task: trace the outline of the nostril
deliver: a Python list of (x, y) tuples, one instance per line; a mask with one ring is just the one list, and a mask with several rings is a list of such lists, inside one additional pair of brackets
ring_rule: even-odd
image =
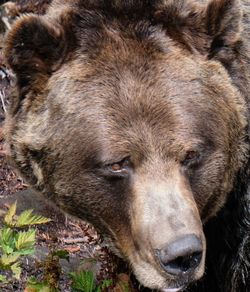
[(174, 275), (182, 273), (186, 273), (193, 270), (198, 267), (201, 261), (202, 257), (202, 252), (194, 252), (193, 254), (184, 256), (180, 256), (164, 265), (164, 269), (170, 273), (170, 274), (174, 274)]
[(164, 270), (168, 273), (174, 275), (187, 274), (187, 273), (191, 275), (200, 264), (202, 259), (202, 243), (200, 239), (196, 236), (191, 234), (192, 235), (187, 235), (167, 245), (162, 249), (157, 251), (156, 254)]

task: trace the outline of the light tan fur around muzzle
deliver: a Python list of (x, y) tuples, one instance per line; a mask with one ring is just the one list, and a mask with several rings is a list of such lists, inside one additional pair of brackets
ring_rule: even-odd
[(131, 215), (133, 239), (136, 250), (129, 255), (136, 274), (140, 281), (151, 288), (168, 287), (170, 283), (174, 283), (175, 281), (172, 276), (165, 273), (159, 263), (155, 255), (155, 251), (163, 248), (182, 237), (186, 235), (194, 234), (202, 241), (203, 251), (202, 262), (195, 272), (194, 279), (197, 280), (203, 275), (204, 271), (206, 244), (198, 209), (195, 203), (191, 189), (180, 169), (173, 162), (163, 169), (167, 171), (161, 175), (155, 172), (148, 172), (144, 174), (142, 170), (136, 174), (134, 182), (134, 195)]

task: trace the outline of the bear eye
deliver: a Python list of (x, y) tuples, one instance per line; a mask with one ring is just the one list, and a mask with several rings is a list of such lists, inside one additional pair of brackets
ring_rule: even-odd
[(130, 159), (128, 158), (124, 158), (124, 159), (118, 162), (112, 163), (107, 165), (107, 167), (108, 171), (112, 174), (119, 175), (123, 176), (128, 174), (130, 170), (132, 165)]
[(184, 159), (181, 162), (182, 165), (185, 166), (192, 166), (198, 163), (199, 161), (200, 155), (198, 151), (194, 150), (188, 150), (186, 154)]

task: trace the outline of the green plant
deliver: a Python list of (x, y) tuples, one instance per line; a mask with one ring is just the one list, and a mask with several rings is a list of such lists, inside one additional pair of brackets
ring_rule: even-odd
[(95, 283), (95, 278), (93, 273), (89, 271), (82, 271), (78, 273), (73, 272), (71, 273), (70, 274), (72, 281), (72, 285), (71, 287), (73, 292), (92, 292), (94, 291)]
[[(20, 279), (21, 271), (20, 261), (21, 257), (32, 254), (34, 253), (35, 241), (35, 237), (36, 233), (35, 229), (22, 230), (23, 228), (46, 223), (51, 220), (42, 216), (33, 214), (33, 210), (28, 210), (24, 211), (17, 217), (16, 212), (17, 202), (11, 205), (9, 209), (6, 213), (3, 219), (3, 226), (0, 230), (0, 271), (11, 271), (13, 275), (16, 279)], [(0, 282), (6, 282), (7, 280), (5, 275), (0, 274)]]
[(112, 286), (113, 283), (111, 279), (105, 279), (107, 280), (103, 280), (103, 282), (96, 288), (96, 292), (101, 292), (107, 289), (111, 286)]
[(56, 292), (57, 290), (52, 288), (46, 281), (38, 281), (35, 277), (31, 277), (28, 281), (27, 286), (24, 292)]
[(99, 292), (103, 291), (108, 288), (112, 285), (112, 280), (105, 280), (99, 285), (96, 284), (95, 277), (92, 271), (81, 271), (77, 273), (73, 272), (69, 274), (72, 280), (72, 286), (71, 284), (72, 292)]

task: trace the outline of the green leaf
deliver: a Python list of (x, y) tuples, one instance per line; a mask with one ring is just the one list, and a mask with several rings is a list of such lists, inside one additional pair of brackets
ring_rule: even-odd
[(89, 271), (82, 271), (78, 273), (70, 273), (70, 276), (72, 280), (72, 284), (71, 287), (73, 292), (94, 292), (95, 288), (95, 280), (93, 272)]
[(10, 267), (12, 272), (13, 272), (15, 278), (19, 280), (21, 275), (21, 270), (22, 272), (20, 265), (19, 267), (20, 263), (18, 262), (15, 263)]
[(15, 235), (14, 231), (10, 228), (6, 228), (6, 227), (1, 230), (0, 231), (0, 248), (2, 249), (3, 253), (9, 254), (12, 253), (15, 246), (14, 239), (15, 241)]
[(108, 288), (109, 287), (113, 284), (113, 281), (110, 279), (106, 279), (105, 281), (104, 279), (100, 286), (100, 291), (104, 291), (103, 290)]
[(3, 249), (4, 253), (8, 254), (12, 254), (14, 250), (12, 247), (6, 245), (6, 247), (5, 245)]
[(7, 283), (7, 279), (6, 276), (0, 274), (0, 282), (5, 283)]
[(35, 252), (35, 248), (30, 248), (32, 249), (25, 249), (17, 251), (15, 251), (11, 254), (19, 255), (20, 256), (33, 255)]
[(28, 291), (37, 292), (56, 292), (56, 290), (55, 289), (50, 287), (48, 283), (46, 281), (40, 282), (34, 277), (31, 277), (28, 281), (27, 287), (26, 287), (25, 291), (30, 292)]
[(24, 232), (19, 232), (17, 235), (15, 246), (17, 250), (29, 250), (33, 249), (33, 248), (35, 244), (35, 237), (36, 233), (34, 229), (29, 230)]
[(14, 223), (13, 219), (16, 213), (17, 202), (16, 202), (12, 204), (6, 214), (4, 218), (4, 221), (7, 225), (12, 226)]
[(35, 276), (30, 276), (32, 277), (28, 278), (27, 284), (30, 285), (34, 285), (42, 283), (38, 281)]
[(8, 266), (16, 262), (20, 256), (16, 254), (7, 255), (5, 254), (1, 256), (0, 260), (1, 262), (4, 266)]
[(53, 252), (52, 251), (52, 256), (56, 256), (61, 259), (64, 259), (69, 260), (69, 252), (65, 250), (57, 250)]
[(43, 224), (47, 223), (51, 221), (51, 219), (38, 215), (36, 215), (32, 213), (34, 211), (31, 209), (29, 210), (23, 211), (18, 217), (15, 223), (15, 226), (18, 227), (23, 227), (33, 225)]
[(13, 237), (13, 230), (10, 228), (2, 228), (0, 231), (0, 242), (5, 241), (3, 242), (8, 242), (13, 239), (10, 237)]

